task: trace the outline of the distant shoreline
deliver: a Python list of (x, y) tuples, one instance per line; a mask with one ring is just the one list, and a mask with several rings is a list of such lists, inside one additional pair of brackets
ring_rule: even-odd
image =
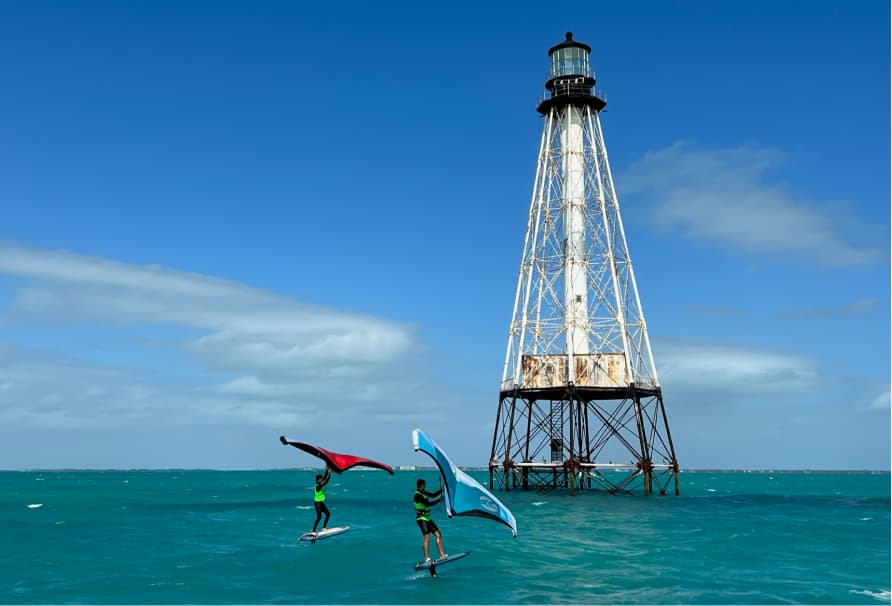
[[(266, 472), (289, 471), (318, 471), (322, 466), (303, 466), (301, 467), (264, 468), (0, 468), (0, 473), (41, 472)], [(891, 474), (892, 470), (874, 469), (788, 469), (782, 468), (760, 469), (748, 469), (740, 468), (726, 469), (705, 468), (701, 469), (681, 469), (680, 474), (691, 473), (806, 473), (831, 474), (850, 474), (854, 473), (873, 474)], [(436, 467), (430, 466), (394, 466), (394, 472), (423, 472), (436, 471)], [(349, 469), (345, 473), (367, 472), (374, 473), (383, 473), (382, 469)], [(488, 471), (488, 467), (464, 466), (458, 466), (464, 471)]]

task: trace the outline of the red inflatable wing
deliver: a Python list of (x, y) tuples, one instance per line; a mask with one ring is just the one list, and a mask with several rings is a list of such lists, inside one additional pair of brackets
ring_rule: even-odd
[(393, 475), (393, 469), (387, 464), (372, 460), (348, 454), (342, 454), (329, 451), (320, 447), (301, 442), (289, 441), (283, 436), (280, 436), (281, 443), (285, 445), (290, 445), (321, 459), (334, 471), (339, 474), (351, 468), (358, 466), (362, 466), (384, 470)]

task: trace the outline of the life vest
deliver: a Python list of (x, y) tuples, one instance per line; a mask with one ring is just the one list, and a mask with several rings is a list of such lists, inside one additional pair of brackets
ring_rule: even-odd
[[(416, 515), (416, 520), (431, 521), (430, 515), (430, 511), (427, 505), (418, 502), (413, 500), (413, 504), (415, 509)], [(426, 499), (425, 495), (420, 491), (416, 491), (415, 496), (420, 495)]]
[(314, 489), (314, 502), (324, 502), (326, 497), (325, 492), (325, 487), (324, 485), (320, 487), (317, 485)]

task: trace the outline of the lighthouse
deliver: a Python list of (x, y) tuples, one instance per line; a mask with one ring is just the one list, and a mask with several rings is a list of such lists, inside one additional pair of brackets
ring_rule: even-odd
[(596, 78), (590, 67), (591, 47), (575, 40), (568, 31), (565, 40), (549, 49), (550, 67), (537, 110), (544, 120), (502, 376), (489, 467), (489, 487), (504, 490), (597, 490), (610, 493), (679, 494), (678, 463), (622, 220), (600, 121), (606, 101), (596, 90)]

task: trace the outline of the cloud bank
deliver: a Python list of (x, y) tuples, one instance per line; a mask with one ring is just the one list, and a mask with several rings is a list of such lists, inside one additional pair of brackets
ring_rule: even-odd
[[(121, 353), (122, 363), (106, 364), (86, 354), (73, 357), (66, 345), (41, 349), (7, 346), (0, 350), (0, 412), (6, 420), (43, 427), (103, 426), (118, 423), (248, 423), (275, 426), (305, 424), (319, 416), (332, 420), (354, 412), (365, 403), (375, 403), (375, 411), (411, 408), (406, 399), (417, 386), (412, 361), (425, 350), (410, 326), (385, 319), (313, 305), (230, 281), (154, 266), (129, 264), (93, 257), (0, 243), (0, 274), (12, 277), (10, 301), (5, 313), (9, 322), (83, 326), (96, 332), (141, 327), (153, 337), (141, 340), (147, 355), (160, 356), (155, 374), (126, 363), (132, 352)], [(189, 366), (184, 374), (178, 365), (184, 362)]]
[(804, 392), (814, 387), (819, 373), (810, 360), (769, 350), (735, 344), (681, 339), (662, 339), (656, 341), (654, 347), (663, 390), (684, 394), (692, 402), (707, 402), (714, 398), (717, 403), (723, 400)]
[[(238, 466), (271, 467), (312, 463), (283, 452), (275, 437), (281, 433), (300, 434), (322, 443), (368, 452), (397, 464), (414, 462), (408, 436), (412, 426), (430, 427), (462, 464), (480, 464), (487, 457), (497, 399), (495, 392), (445, 372), (451, 383), (431, 374), (427, 346), (416, 336), (414, 327), (399, 322), (310, 304), (243, 284), (175, 270), (0, 243), (0, 449), (7, 466)], [(655, 356), (669, 407), (670, 423), (681, 444), (711, 444), (709, 437), (732, 431), (721, 423), (732, 417), (744, 449), (768, 427), (775, 430), (784, 415), (824, 420), (829, 410), (860, 409), (866, 418), (888, 410), (889, 396), (871, 388), (858, 403), (828, 396), (822, 410), (811, 405), (826, 388), (813, 360), (756, 346), (658, 337), (654, 339)], [(194, 444), (194, 434), (217, 443), (214, 448)], [(751, 414), (754, 409), (770, 410), (778, 416)], [(155, 429), (160, 439), (144, 440)], [(450, 362), (438, 359), (438, 370)], [(707, 451), (700, 460), (713, 461)], [(139, 440), (139, 450), (127, 447)]]
[(781, 186), (768, 183), (765, 173), (785, 161), (785, 155), (778, 150), (745, 147), (733, 149), (701, 150), (684, 143), (676, 143), (669, 147), (648, 153), (640, 160), (632, 164), (617, 181), (622, 184), (624, 193), (640, 194), (653, 201), (653, 219), (660, 228), (679, 231), (688, 238), (704, 240), (728, 249), (749, 254), (766, 254), (832, 267), (867, 264), (884, 256), (880, 250), (859, 243), (845, 231), (845, 226), (853, 233), (864, 233), (851, 218), (797, 198)]

